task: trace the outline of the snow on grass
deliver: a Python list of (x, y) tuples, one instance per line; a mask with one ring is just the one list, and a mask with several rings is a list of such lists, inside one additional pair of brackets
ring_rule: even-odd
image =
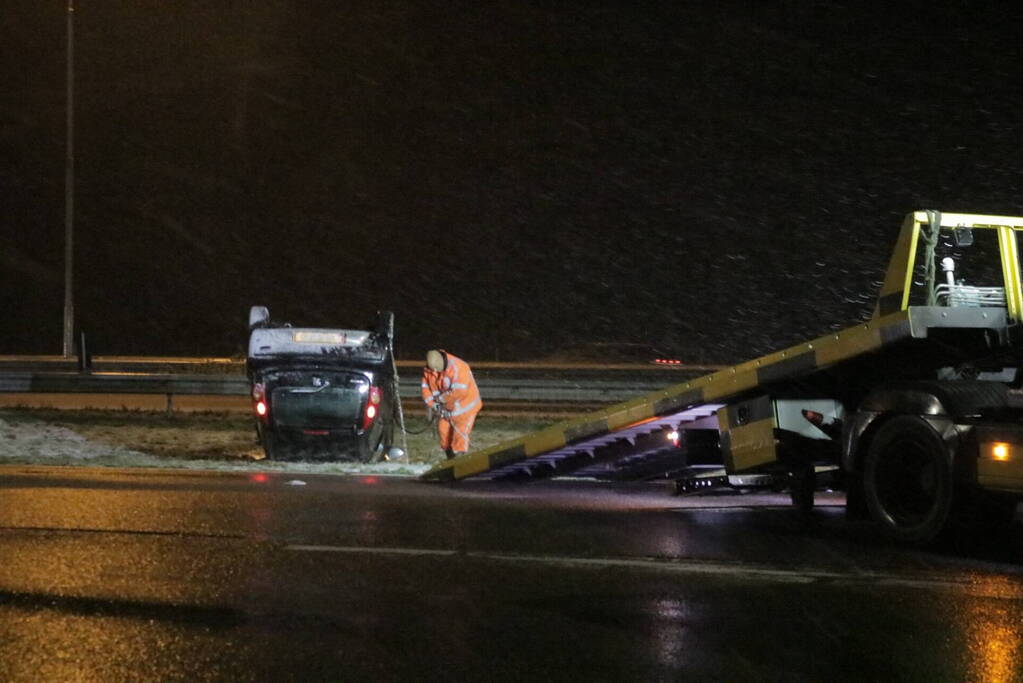
[(432, 467), (427, 463), (382, 462), (373, 464), (338, 462), (322, 463), (300, 462), (279, 462), (256, 458), (212, 459), (195, 459), (158, 456), (98, 441), (92, 441), (69, 428), (36, 421), (19, 422), (9, 419), (0, 419), (0, 464), (55, 465), (81, 465), (135, 468), (172, 468), (229, 471), (265, 471), (352, 474), (372, 474), (396, 476), (418, 476)]
[[(409, 454), (405, 462), (360, 463), (356, 462), (293, 462), (267, 461), (255, 441), (251, 419), (212, 414), (167, 417), (162, 414), (124, 411), (49, 411), (11, 410), (0, 413), (0, 464), (41, 465), (81, 465), (130, 468), (165, 468), (226, 471), (257, 471), (320, 474), (366, 474), (413, 477), (422, 474), (444, 458), (429, 431), (408, 437)], [(479, 421), (473, 436), (475, 448), (482, 448), (546, 425), (536, 419), (494, 419)]]
[[(39, 461), (50, 462), (56, 460), (64, 462), (75, 462), (111, 456), (113, 454), (109, 446), (90, 442), (86, 438), (67, 428), (46, 424), (25, 424), (13, 423), (0, 419), (0, 458), (4, 462), (34, 462)], [(123, 449), (115, 449), (117, 455), (132, 456), (144, 455)]]
[(109, 466), (126, 467), (155, 467), (201, 470), (232, 471), (249, 471), (318, 474), (370, 474), (386, 476), (400, 476), (413, 477), (418, 476), (430, 469), (432, 465), (424, 463), (381, 462), (377, 463), (341, 462), (286, 462), (262, 460), (242, 461), (193, 460), (170, 458), (158, 458), (158, 464), (152, 465), (148, 464), (153, 457), (140, 454), (144, 458), (137, 460), (129, 458), (122, 464)]

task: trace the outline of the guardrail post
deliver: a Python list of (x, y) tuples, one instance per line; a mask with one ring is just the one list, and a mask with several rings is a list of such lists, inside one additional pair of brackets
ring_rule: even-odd
[(86, 335), (84, 331), (80, 331), (79, 335), (78, 356), (78, 370), (82, 373), (87, 373), (91, 372), (92, 366), (92, 359), (87, 347), (86, 340)]
[(166, 397), (166, 413), (167, 417), (173, 417), (173, 394), (167, 392)]

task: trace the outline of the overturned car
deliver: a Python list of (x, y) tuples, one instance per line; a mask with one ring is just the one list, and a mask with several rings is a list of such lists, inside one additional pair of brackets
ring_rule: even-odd
[(250, 309), (247, 366), (259, 440), (268, 459), (356, 460), (366, 462), (382, 459), (391, 454), (399, 408), (393, 351), (393, 315), (381, 312), (373, 330), (301, 328), (272, 323), (267, 307), (255, 306)]

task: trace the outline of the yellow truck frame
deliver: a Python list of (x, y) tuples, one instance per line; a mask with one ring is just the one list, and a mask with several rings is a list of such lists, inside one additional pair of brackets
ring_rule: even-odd
[(681, 492), (740, 481), (786, 482), (795, 504), (809, 508), (818, 479), (827, 473), (833, 486), (845, 486), (850, 513), (865, 511), (891, 536), (908, 541), (930, 541), (960, 515), (993, 521), (1010, 519), (1023, 493), (1023, 392), (1019, 391), (1021, 380), (1023, 297), (1019, 242), (1023, 218), (916, 210), (903, 222), (871, 320), (816, 339), (633, 399), (443, 463), (422, 475), (425, 480), (442, 482), (473, 478), (535, 478), (566, 473), (671, 476)]

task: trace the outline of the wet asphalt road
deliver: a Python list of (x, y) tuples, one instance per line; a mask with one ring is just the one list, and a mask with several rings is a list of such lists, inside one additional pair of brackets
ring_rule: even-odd
[(1023, 532), (995, 539), (962, 539), (937, 550), (906, 549), (881, 542), (867, 523), (845, 521), (835, 496), (807, 519), (786, 507), (783, 495), (675, 498), (662, 486), (619, 487), (582, 482), (448, 487), (380, 477), (327, 477), (0, 467), (0, 681), (243, 680), (958, 680), (1023, 680)]

